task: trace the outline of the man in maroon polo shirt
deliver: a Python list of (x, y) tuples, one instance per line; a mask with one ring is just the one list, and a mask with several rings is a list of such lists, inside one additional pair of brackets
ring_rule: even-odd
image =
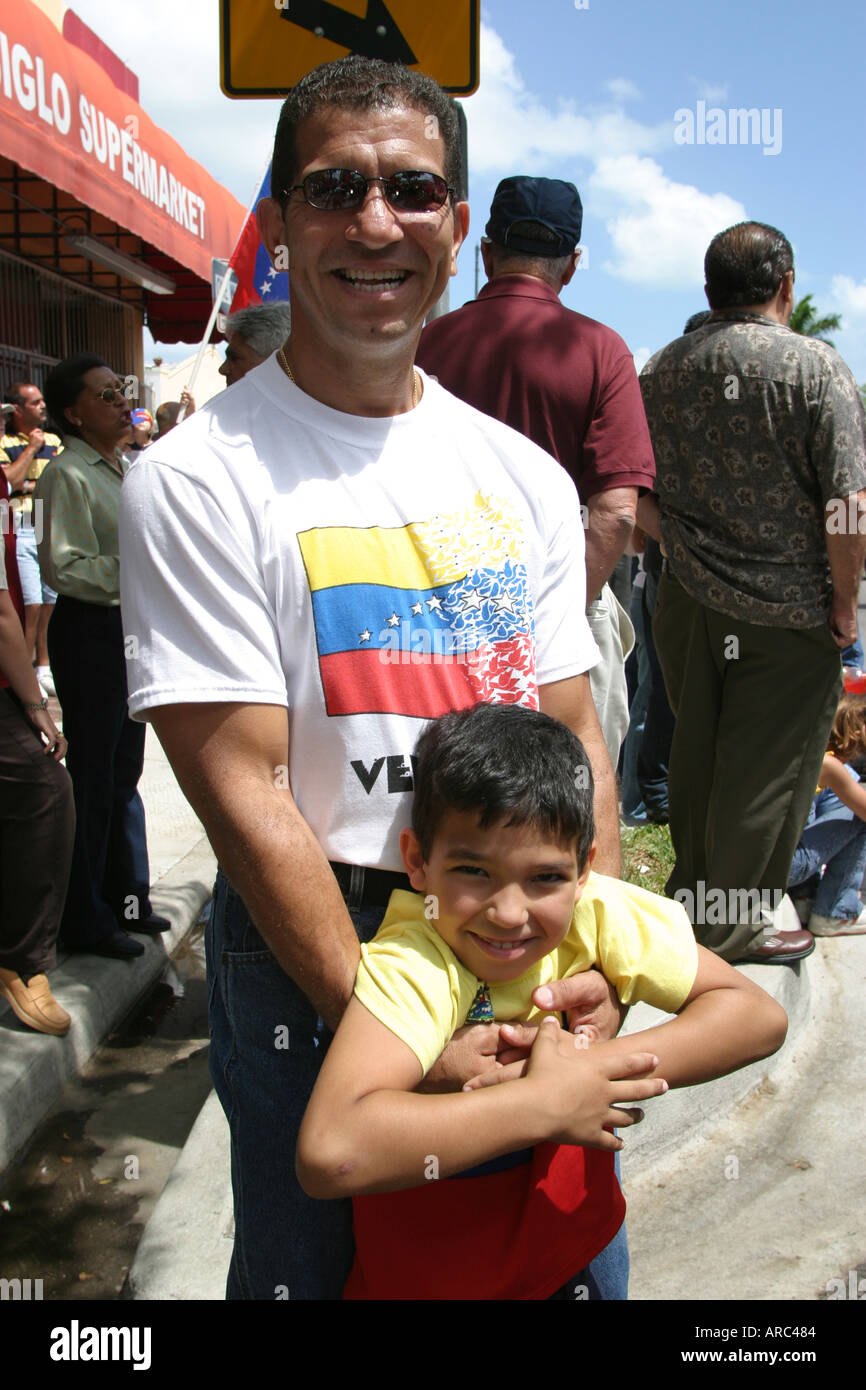
[(639, 491), (653, 488), (655, 465), (633, 358), (624, 341), (608, 327), (562, 306), (559, 296), (578, 268), (582, 204), (575, 185), (559, 180), (517, 176), (502, 180), (495, 194), (481, 249), (488, 281), (476, 300), (426, 325), (416, 362), (462, 400), (517, 429), (553, 455), (570, 474), (578, 488), (586, 532), (588, 618), (602, 658), (590, 674), (593, 698), (614, 766), (629, 722), (623, 662), (634, 640), (631, 625), (606, 582), (631, 537)]

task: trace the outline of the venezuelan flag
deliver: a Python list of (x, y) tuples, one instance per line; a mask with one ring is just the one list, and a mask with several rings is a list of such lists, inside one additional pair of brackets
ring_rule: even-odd
[(320, 669), (327, 711), (332, 716), (379, 712), (430, 718), (486, 700), (535, 702), (533, 625), (524, 566), (509, 534), (483, 530), (480, 549), (474, 514), (397, 527), (325, 527), (298, 535), (311, 594)]

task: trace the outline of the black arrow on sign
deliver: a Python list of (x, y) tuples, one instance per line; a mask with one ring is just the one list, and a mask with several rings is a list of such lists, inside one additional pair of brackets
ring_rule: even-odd
[(347, 49), (353, 54), (411, 65), (418, 61), (386, 6), (383, 0), (368, 0), (366, 18), (356, 16), (325, 0), (289, 0), (289, 7), (281, 10), (281, 18)]

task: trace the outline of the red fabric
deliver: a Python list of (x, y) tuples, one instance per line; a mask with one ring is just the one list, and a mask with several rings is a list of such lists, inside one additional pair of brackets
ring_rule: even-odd
[[(254, 211), (248, 218), (229, 262), (237, 277), (237, 286), (230, 308), (232, 314), (244, 308), (260, 304), (261, 298), (254, 286), (256, 258), (261, 244)], [(259, 194), (262, 197), (267, 196), (267, 192)]]
[[(69, 43), (47, 12), (30, 0), (3, 5), (3, 29), (8, 43), (9, 67), (0, 53), (0, 150), (4, 155), (130, 231), (211, 285), (211, 256), (224, 257), (230, 254), (243, 218), (244, 207), (201, 166), (192, 160), (172, 137), (155, 125), (145, 111), (107, 75), (100, 63), (79, 47), (80, 30)], [(153, 160), (158, 189), (155, 201), (136, 182), (136, 148), (140, 159)]]
[(532, 1162), (489, 1175), (427, 1182), (425, 1186), (394, 1193), (360, 1197), (353, 1199), (356, 1258), (343, 1295), (346, 1300), (542, 1300), (548, 1297), (586, 1266), (610, 1242), (624, 1220), (625, 1204), (615, 1173), (613, 1155), (600, 1150), (545, 1144), (535, 1147)]
[(255, 212), (260, 201), (270, 196), (271, 169), (269, 165), (229, 262), (236, 275), (237, 283), (230, 310), (233, 314), (244, 308), (264, 303), (289, 302), (289, 281), (286, 271), (277, 272), (272, 266), (269, 255), (260, 238)]
[[(5, 471), (0, 467), (0, 520), (2, 520), (2, 536), (7, 584), (10, 597), (24, 629), (24, 605), (17, 563), (16, 548), (16, 539), (13, 523), (13, 515), (8, 506), (9, 487)], [(0, 688), (8, 688), (10, 683), (0, 669)]]
[(555, 457), (572, 476), (582, 501), (605, 489), (627, 486), (654, 487), (655, 465), (640, 389), (631, 353), (623, 340), (608, 327), (564, 307), (552, 287), (526, 275), (504, 275), (487, 284), (475, 300), (427, 325), (422, 334), (416, 362), (460, 399), (515, 428)]

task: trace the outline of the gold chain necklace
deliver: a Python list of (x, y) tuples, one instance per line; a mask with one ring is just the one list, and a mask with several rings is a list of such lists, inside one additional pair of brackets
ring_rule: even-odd
[[(277, 360), (282, 369), (287, 376), (296, 386), (298, 385), (291, 369), (285, 355), (284, 347), (281, 347), (277, 354)], [(419, 375), (413, 366), (412, 373), (412, 408), (416, 407), (420, 398), (420, 380)]]

